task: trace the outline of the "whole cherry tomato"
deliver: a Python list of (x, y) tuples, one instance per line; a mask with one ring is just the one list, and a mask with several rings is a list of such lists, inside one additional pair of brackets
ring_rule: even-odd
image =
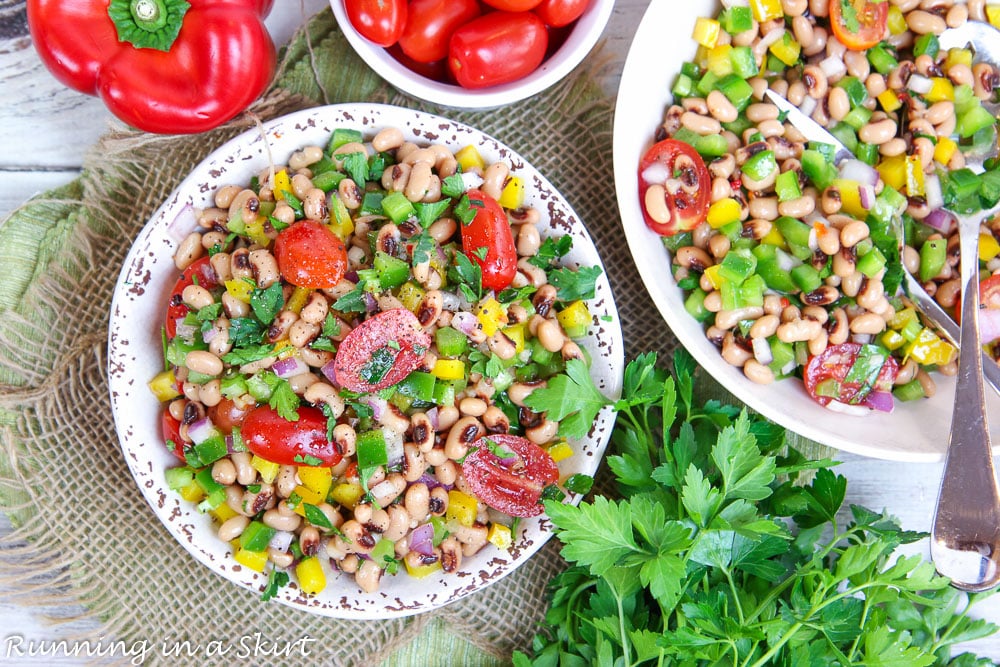
[[(462, 245), (464, 253), (481, 267), (482, 277), (482, 284), (485, 288), (500, 291), (509, 286), (517, 271), (517, 253), (510, 224), (504, 211), (497, 201), (480, 190), (469, 190), (467, 194), (471, 207), (477, 211), (471, 223), (461, 226)], [(481, 255), (485, 247), (485, 257)]]
[(463, 25), (452, 34), (449, 50), (449, 68), (457, 83), (466, 88), (475, 89), (493, 86), (517, 80), (533, 72), (543, 61), (548, 45), (548, 33), (545, 25), (539, 17), (531, 12), (511, 12), (497, 11), (482, 16)]
[(169, 451), (182, 461), (186, 463), (186, 459), (183, 449), (184, 443), (180, 436), (180, 422), (171, 415), (168, 410), (164, 410), (162, 415), (161, 428), (164, 442)]
[(551, 27), (560, 27), (568, 25), (580, 17), (588, 7), (590, 0), (543, 0), (535, 7), (534, 12), (540, 17), (545, 24)]
[(214, 289), (217, 285), (217, 277), (210, 264), (209, 257), (206, 256), (198, 259), (185, 269), (176, 283), (168, 300), (164, 324), (167, 337), (171, 340), (176, 334), (176, 326), (177, 320), (182, 319), (192, 310), (184, 303), (182, 295), (184, 288), (195, 283), (209, 290)]
[(874, 2), (867, 0), (830, 0), (829, 7), (831, 27), (837, 39), (850, 50), (864, 50), (876, 45), (887, 36), (887, 26), (889, 3), (884, 0)]
[(352, 25), (363, 37), (380, 46), (388, 47), (396, 43), (402, 34), (407, 20), (407, 7), (406, 0), (344, 0), (344, 4), (347, 15)]
[[(665, 139), (653, 145), (642, 158), (638, 169), (639, 195), (645, 221), (648, 227), (660, 235), (668, 236), (692, 229), (705, 219), (709, 207), (711, 195), (711, 178), (702, 158), (688, 143), (672, 139)], [(655, 206), (655, 210), (649, 211), (651, 204)]]
[(223, 433), (227, 435), (231, 434), (234, 428), (241, 425), (246, 416), (250, 412), (250, 408), (243, 408), (236, 405), (231, 399), (223, 398), (219, 403), (208, 408), (208, 417), (217, 428)]
[(274, 252), (281, 275), (290, 283), (300, 287), (321, 289), (334, 287), (344, 275), (347, 265), (347, 253), (343, 241), (324, 225), (310, 220), (303, 220), (293, 224), (279, 233), (274, 245)]
[(342, 455), (336, 445), (327, 438), (327, 418), (319, 409), (308, 406), (298, 407), (298, 421), (287, 421), (274, 409), (267, 405), (261, 405), (249, 413), (244, 419), (241, 431), (244, 443), (250, 452), (270, 462), (286, 465), (333, 466), (340, 462)]
[[(808, 395), (821, 405), (826, 405), (836, 398), (840, 403), (852, 404), (858, 402), (860, 390), (889, 392), (900, 368), (898, 362), (886, 353), (880, 369), (871, 387), (866, 387), (864, 383), (847, 377), (858, 358), (862, 344), (847, 342), (829, 346), (821, 353), (810, 358), (803, 372), (803, 379)], [(816, 389), (823, 381), (834, 380), (839, 393), (836, 397), (818, 394)]]
[(485, 4), (498, 10), (514, 12), (527, 11), (536, 7), (542, 0), (482, 0)]
[(471, 447), (462, 464), (462, 471), (468, 485), (475, 495), (488, 506), (512, 516), (523, 517), (537, 516), (544, 510), (539, 501), (545, 487), (555, 483), (559, 476), (558, 468), (552, 457), (538, 445), (522, 437), (509, 434), (494, 434), (478, 439)]
[(424, 356), (431, 343), (431, 336), (425, 332), (416, 316), (406, 308), (397, 308), (379, 313), (362, 322), (348, 333), (339, 346), (334, 361), (334, 367), (337, 383), (348, 390), (361, 393), (372, 393), (400, 382), (421, 364)]
[(448, 54), (449, 41), (453, 32), (460, 26), (480, 15), (481, 9), (477, 0), (410, 0), (407, 23), (398, 41), (400, 48), (406, 56), (419, 63), (429, 63), (444, 59)]

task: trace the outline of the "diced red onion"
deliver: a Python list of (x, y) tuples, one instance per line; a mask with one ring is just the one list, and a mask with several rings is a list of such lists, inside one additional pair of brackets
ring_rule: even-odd
[(933, 87), (933, 81), (929, 78), (919, 74), (912, 74), (907, 83), (907, 88), (913, 92), (920, 94), (926, 94), (930, 92)]
[(186, 342), (193, 343), (195, 339), (195, 336), (198, 332), (198, 328), (193, 325), (185, 323), (183, 318), (178, 318), (176, 321), (175, 331), (176, 335)]
[(865, 416), (869, 415), (871, 411), (869, 408), (858, 405), (851, 405), (836, 400), (832, 400), (824, 406), (831, 411), (854, 416)]
[(461, 299), (457, 294), (446, 291), (441, 291), (442, 299), (442, 306), (444, 310), (454, 312), (460, 309)]
[(387, 402), (386, 400), (374, 395), (365, 397), (364, 402), (373, 410), (373, 418), (377, 421), (381, 419), (386, 408)]
[(894, 407), (894, 399), (892, 393), (888, 391), (872, 391), (861, 401), (861, 405), (873, 410), (889, 413), (893, 411)]
[(287, 531), (277, 531), (272, 537), (268, 544), (269, 547), (281, 552), (287, 552), (291, 545), (294, 539), (294, 533)]
[(213, 326), (202, 332), (202, 339), (205, 344), (210, 343), (212, 339), (214, 339), (219, 332), (219, 330)]
[(378, 305), (377, 301), (375, 297), (371, 292), (365, 291), (363, 295), (363, 300), (365, 304), (366, 310), (368, 314), (375, 314), (378, 310)]
[(337, 380), (334, 359), (324, 364), (320, 369), (320, 371), (329, 382), (336, 387), (340, 386)]
[(982, 341), (985, 344), (991, 343), (1000, 337), (1000, 309), (990, 308), (980, 308), (979, 313), (979, 322)]
[(479, 175), (473, 172), (464, 172), (461, 174), (464, 186), (467, 190), (477, 188), (483, 183), (483, 178)]
[(846, 74), (846, 65), (842, 57), (834, 56), (830, 56), (820, 61), (818, 65), (829, 80), (834, 80)]
[(352, 270), (344, 274), (344, 279), (349, 281), (352, 283), (357, 284), (359, 278), (358, 274), (356, 270)]
[(291, 356), (286, 358), (277, 360), (271, 367), (271, 370), (279, 377), (284, 379), (309, 372), (308, 366), (298, 356)]
[(200, 444), (217, 433), (212, 422), (208, 417), (203, 417), (189, 425), (188, 430), (188, 435), (194, 444)]
[(767, 339), (763, 337), (752, 338), (752, 347), (755, 358), (761, 364), (766, 365), (771, 364), (773, 360), (773, 354)]
[(663, 184), (670, 178), (672, 174), (665, 164), (658, 162), (654, 162), (644, 169), (641, 175), (643, 181), (647, 184)]
[(757, 45), (755, 45), (755, 50), (759, 49), (762, 51), (783, 38), (786, 31), (782, 26), (781, 28), (775, 28), (770, 31), (760, 39)]
[(192, 205), (188, 204), (181, 209), (172, 221), (168, 224), (167, 231), (171, 238), (178, 242), (182, 241), (188, 234), (191, 230), (196, 228), (197, 224), (194, 208)]
[(843, 179), (855, 181), (863, 185), (868, 185), (875, 186), (879, 179), (879, 174), (873, 167), (859, 160), (853, 159), (843, 161), (840, 167), (840, 175)]
[(404, 455), (404, 447), (403, 434), (394, 432), (384, 428), (382, 429), (386, 442), (387, 463), (390, 468), (397, 466), (402, 463)]
[(478, 323), (478, 319), (473, 313), (466, 311), (455, 312), (451, 322), (451, 326), (467, 335), (471, 335), (474, 331)]
[(817, 100), (812, 97), (807, 95), (799, 106), (799, 110), (806, 116), (811, 116), (817, 105)]
[(371, 492), (374, 497), (389, 496), (395, 492), (395, 487), (393, 481), (387, 479), (377, 484), (371, 488)]
[(939, 176), (935, 173), (925, 175), (925, 182), (924, 186), (926, 203), (931, 210), (939, 209), (944, 206), (944, 202), (941, 183)]
[(859, 187), (859, 198), (861, 206), (866, 210), (870, 210), (874, 204), (876, 197), (873, 185), (864, 184)]
[(923, 222), (946, 236), (951, 234), (955, 226), (956, 221), (953, 215), (946, 210), (939, 208), (931, 211), (924, 219)]
[(438, 407), (436, 406), (424, 412), (430, 423), (432, 428), (437, 431), (439, 427), (439, 416)]
[(410, 549), (422, 555), (429, 556), (433, 555), (433, 536), (434, 532), (433, 525), (428, 522), (419, 526), (410, 533), (409, 540)]

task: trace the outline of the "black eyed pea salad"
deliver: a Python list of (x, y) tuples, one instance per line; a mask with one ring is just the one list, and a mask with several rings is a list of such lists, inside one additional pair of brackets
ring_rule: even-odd
[[(727, 362), (742, 369), (748, 379), (761, 385), (792, 376), (802, 379), (808, 394), (822, 406), (852, 414), (892, 410), (895, 402), (930, 397), (936, 392), (933, 373), (956, 374), (958, 356), (899, 290), (904, 270), (911, 272), (947, 311), (955, 309), (959, 293), (957, 228), (950, 210), (972, 213), (992, 207), (1000, 198), (1000, 169), (996, 160), (987, 160), (982, 175), (965, 168), (967, 155), (989, 151), (997, 145), (996, 120), (982, 104), (995, 101), (1000, 75), (992, 65), (975, 62), (971, 49), (942, 49), (937, 36), (970, 20), (1000, 24), (1000, 9), (979, 0), (725, 0), (718, 16), (697, 18), (692, 37), (698, 44), (695, 59), (683, 65), (672, 89), (674, 100), (637, 172), (646, 225), (663, 236), (677, 282), (686, 292), (685, 310), (706, 326), (706, 334)], [(1000, 354), (1000, 219), (983, 221), (980, 239), (982, 330), (995, 358)], [(825, 127), (854, 155), (836, 163), (832, 145), (808, 141), (764, 95), (769, 87)]]
[(455, 152), (442, 145), (417, 146), (392, 127), (369, 137), (345, 127), (334, 131), (327, 145), (302, 147), (282, 166), (268, 167), (249, 183), (222, 186), (214, 194), (214, 206), (197, 212), (200, 227), (179, 245), (174, 260), (181, 272), (166, 304), (163, 331), (165, 370), (150, 381), (151, 391), (163, 402), (162, 437), (179, 464), (165, 472), (168, 487), (212, 516), (240, 566), (269, 574), (265, 600), (294, 577), (303, 594), (323, 592), (330, 573), (351, 574), (362, 591), (374, 593), (384, 575), (405, 572), (414, 577), (457, 572), (465, 559), (485, 548), (515, 549), (518, 520), (542, 513), (541, 500), (589, 490), (590, 477), (560, 474), (559, 462), (575, 454), (557, 420), (549, 418), (548, 405), (566, 400), (554, 379), (573, 371), (588, 374), (588, 357), (578, 344), (593, 322), (586, 300), (593, 298), (600, 267), (569, 268), (561, 260), (572, 248), (571, 236), (541, 238), (538, 211), (524, 205), (525, 183), (503, 162), (487, 164), (473, 145)]

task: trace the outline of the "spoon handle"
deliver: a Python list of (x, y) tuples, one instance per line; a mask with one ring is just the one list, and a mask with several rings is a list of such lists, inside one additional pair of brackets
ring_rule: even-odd
[(959, 221), (962, 297), (962, 322), (958, 372), (949, 444), (931, 540), (931, 554), (939, 573), (952, 579), (956, 587), (971, 591), (985, 590), (994, 586), (1000, 579), (1000, 496), (995, 475), (985, 402), (985, 391), (978, 314), (979, 307), (978, 254), (979, 220), (961, 216)]

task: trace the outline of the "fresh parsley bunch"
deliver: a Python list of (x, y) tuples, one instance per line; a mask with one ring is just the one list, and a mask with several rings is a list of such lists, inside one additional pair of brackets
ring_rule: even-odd
[[(919, 540), (923, 534), (903, 530), (894, 518), (855, 505), (841, 513), (847, 479), (831, 472), (832, 460), (808, 460), (786, 445), (783, 429), (759, 417), (712, 400), (696, 406), (693, 389), (693, 360), (681, 350), (674, 357), (674, 378), (656, 367), (655, 354), (642, 355), (627, 366), (613, 441), (617, 453), (607, 459), (622, 499), (599, 497), (575, 507), (547, 500), (545, 506), (571, 567), (552, 581), (545, 629), (533, 639), (532, 656), (515, 654), (515, 666), (540, 665), (730, 665), (760, 667), (765, 665), (922, 667), (928, 665), (989, 665), (993, 662), (967, 653), (951, 658), (951, 645), (991, 635), (997, 627), (966, 616), (970, 604), (983, 596), (960, 593), (919, 556), (893, 557), (896, 547)], [(579, 385), (586, 413), (600, 407), (584, 375), (575, 374), (563, 382)], [(567, 386), (533, 392), (538, 403), (558, 404)], [(799, 478), (808, 470), (812, 475), (808, 484)]]

